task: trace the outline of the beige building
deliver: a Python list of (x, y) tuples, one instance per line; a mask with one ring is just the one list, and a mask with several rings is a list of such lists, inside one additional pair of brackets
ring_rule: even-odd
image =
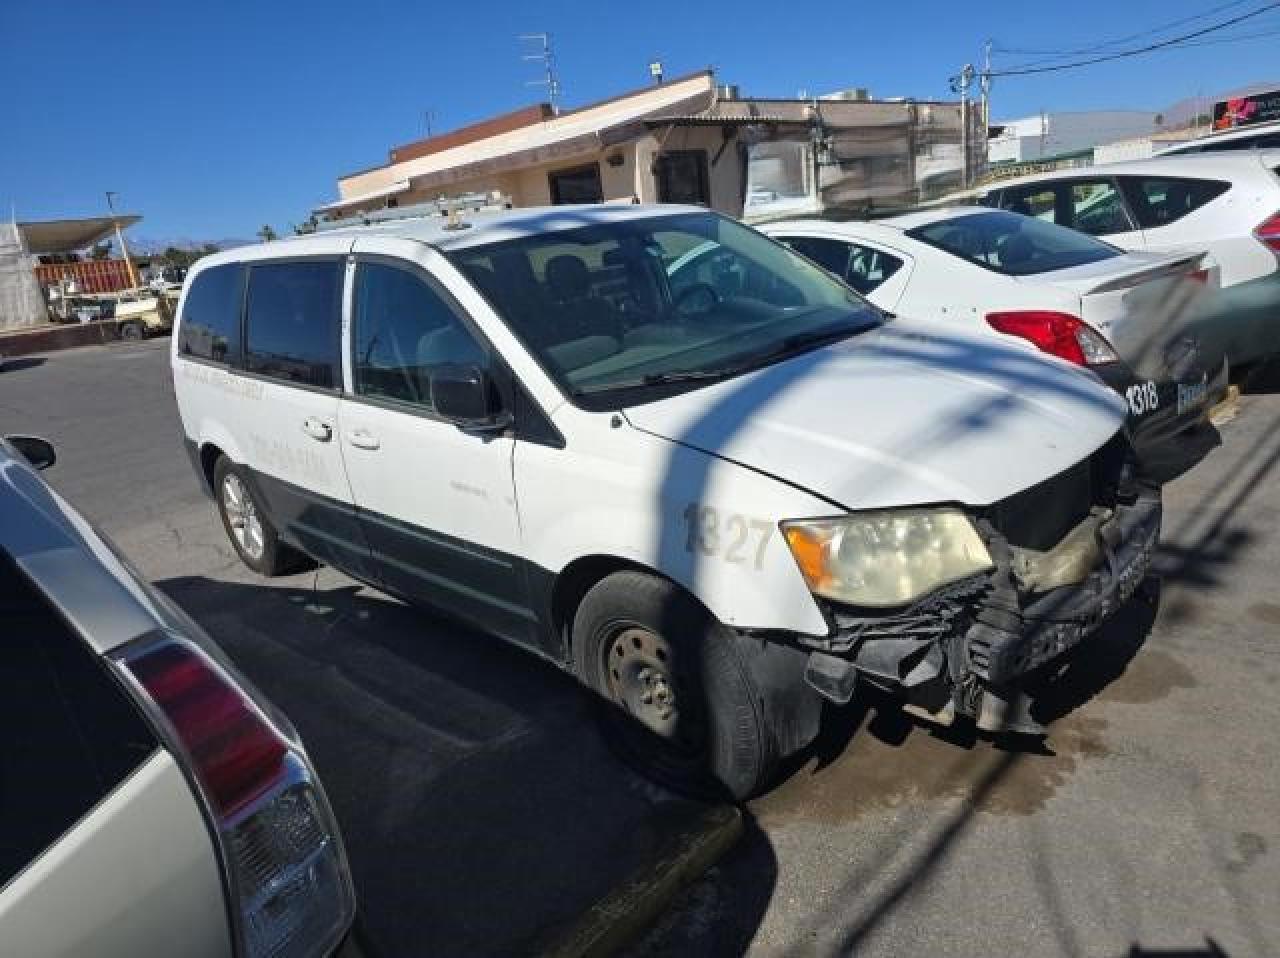
[[(959, 103), (872, 100), (862, 91), (810, 99), (741, 99), (733, 88), (716, 86), (712, 71), (703, 71), (559, 114), (544, 103), (392, 149), (385, 164), (338, 178), (339, 199), (313, 211), (318, 218), (331, 221), (466, 194), (497, 194), (516, 207), (598, 202), (697, 203), (748, 220), (837, 209), (861, 213), (900, 208), (962, 185), (964, 137)], [(981, 149), (976, 112), (971, 110), (969, 147)], [(971, 157), (970, 173), (982, 162)]]
[(665, 135), (646, 126), (646, 120), (668, 113), (699, 113), (712, 105), (716, 92), (711, 71), (705, 71), (557, 115), (543, 104), (391, 150), (387, 164), (343, 176), (338, 181), (339, 200), (316, 209), (316, 215), (329, 219), (450, 196), (498, 191), (518, 207), (581, 202), (702, 202), (717, 208), (741, 208), (742, 170), (736, 151), (719, 149), (725, 144), (719, 128), (689, 128)]

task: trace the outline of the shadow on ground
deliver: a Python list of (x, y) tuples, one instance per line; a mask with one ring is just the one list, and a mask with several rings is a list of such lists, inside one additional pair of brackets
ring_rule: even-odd
[[(196, 618), (249, 678), (291, 717), (314, 759), (341, 825), (352, 865), (360, 906), (359, 935), (371, 956), (519, 953), (579, 913), (632, 871), (692, 807), (631, 773), (610, 754), (590, 717), (589, 697), (569, 676), (505, 644), (352, 585), (315, 589), (310, 573), (279, 585), (230, 583), (201, 577), (173, 578), (158, 584)], [(771, 873), (762, 873), (760, 914), (772, 888)]]

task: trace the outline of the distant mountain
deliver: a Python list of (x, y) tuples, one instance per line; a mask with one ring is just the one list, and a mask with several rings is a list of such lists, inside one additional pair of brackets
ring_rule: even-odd
[(1190, 124), (1198, 114), (1211, 115), (1214, 102), (1231, 98), (1240, 97), (1269, 90), (1280, 89), (1280, 80), (1253, 83), (1229, 90), (1207, 93), (1202, 96), (1185, 98), (1170, 105), (1161, 111), (1164, 119), (1164, 126), (1174, 128)]
[(151, 237), (126, 235), (126, 241), (131, 251), (150, 254), (163, 252), (166, 248), (173, 247), (186, 250), (203, 248), (207, 244), (211, 244), (220, 249), (225, 249), (252, 244), (257, 240), (240, 238), (197, 239), (189, 237)]

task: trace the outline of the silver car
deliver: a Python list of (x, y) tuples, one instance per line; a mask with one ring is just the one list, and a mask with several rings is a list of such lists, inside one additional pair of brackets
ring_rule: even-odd
[(244, 680), (196, 624), (131, 568), (104, 537), (50, 488), (34, 470), (54, 463), (53, 447), (29, 436), (0, 440), (0, 713), (6, 718), (0, 773), (0, 953), (17, 956), (296, 956), (329, 954), (346, 938), (356, 907), (349, 873), (337, 826), (305, 750), (289, 721)]

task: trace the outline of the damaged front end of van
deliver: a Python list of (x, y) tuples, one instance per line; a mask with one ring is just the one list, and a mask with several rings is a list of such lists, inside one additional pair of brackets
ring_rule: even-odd
[(1159, 538), (1162, 509), (1159, 486), (1140, 477), (1128, 438), (1121, 432), (1091, 456), (1051, 478), (985, 508), (940, 507), (853, 514), (837, 519), (784, 523), (784, 535), (831, 628), (825, 637), (797, 636), (796, 641), (809, 652), (805, 681), (829, 701), (848, 704), (861, 680), (900, 695), (909, 714), (946, 727), (964, 715), (984, 732), (1042, 735), (1047, 731), (1034, 717), (1026, 680), (1045, 670), (1089, 636), (1144, 584)]

